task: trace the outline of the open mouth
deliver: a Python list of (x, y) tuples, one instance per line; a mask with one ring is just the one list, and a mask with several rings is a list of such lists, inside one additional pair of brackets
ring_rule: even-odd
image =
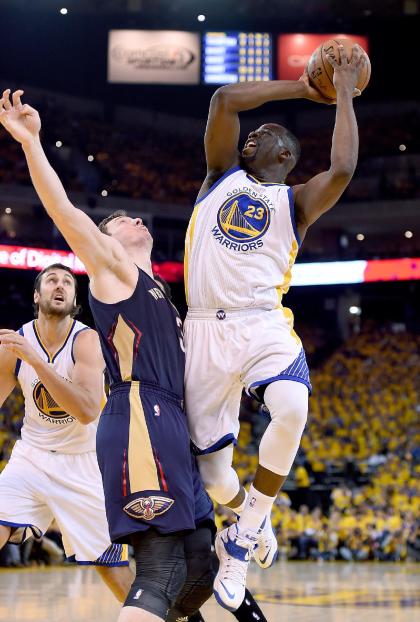
[(64, 302), (64, 296), (60, 294), (56, 294), (53, 299), (54, 301), (63, 302)]
[(242, 151), (242, 154), (246, 155), (250, 154), (256, 150), (257, 146), (257, 142), (254, 140), (247, 140), (245, 144)]

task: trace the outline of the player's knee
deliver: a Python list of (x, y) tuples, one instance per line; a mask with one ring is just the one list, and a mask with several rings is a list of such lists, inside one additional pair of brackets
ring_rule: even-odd
[(227, 504), (237, 495), (240, 487), (238, 478), (234, 470), (231, 468), (222, 475), (220, 472), (216, 477), (212, 477), (213, 474), (208, 473), (203, 478), (204, 485), (211, 498), (220, 504)]
[(199, 609), (208, 599), (212, 594), (212, 590), (215, 573), (212, 560), (211, 546), (212, 542), (212, 533), (210, 529), (204, 526), (199, 528), (194, 532), (186, 537), (185, 542), (185, 546), (187, 566), (187, 577), (183, 587), (176, 601), (167, 618), (168, 622), (174, 622), (179, 619), (187, 618)]
[(296, 382), (288, 381), (278, 381), (268, 386), (265, 392), (264, 400), (266, 405), (269, 410), (272, 421), (272, 429), (284, 430), (301, 435), (306, 424), (308, 411), (308, 391), (305, 385)]
[(164, 620), (186, 581), (187, 569), (184, 546), (184, 537), (177, 534), (163, 535), (150, 530), (146, 532), (135, 534), (132, 540), (136, 559), (136, 576), (123, 606), (134, 606), (152, 613)]
[(198, 463), (201, 476), (205, 487), (210, 497), (221, 504), (227, 504), (237, 495), (240, 488), (239, 480), (237, 475), (231, 465), (233, 451), (230, 447), (212, 454), (200, 456), (198, 458)]

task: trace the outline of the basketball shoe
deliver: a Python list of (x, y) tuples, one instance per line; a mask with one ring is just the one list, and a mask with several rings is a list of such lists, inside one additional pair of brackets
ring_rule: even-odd
[(261, 568), (269, 568), (277, 558), (278, 550), (278, 545), (276, 537), (272, 528), (270, 517), (266, 517), (258, 533), (257, 545), (254, 551), (254, 559)]
[(245, 596), (246, 575), (253, 551), (257, 544), (258, 533), (249, 530), (241, 531), (237, 522), (217, 534), (215, 541), (215, 550), (220, 563), (219, 569), (214, 581), (213, 590), (216, 600), (221, 606), (230, 611), (235, 611), (242, 603)]

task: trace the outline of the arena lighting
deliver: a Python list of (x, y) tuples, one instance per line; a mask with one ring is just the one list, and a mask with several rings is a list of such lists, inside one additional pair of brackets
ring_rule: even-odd
[(88, 158), (89, 163), (90, 162), (94, 161), (94, 156), (92, 155), (88, 155), (87, 160)]
[(105, 190), (102, 190), (101, 195), (103, 197), (107, 197), (108, 195), (108, 194), (107, 190), (103, 189)]
[(405, 237), (409, 239), (413, 237), (413, 232), (409, 230), (407, 230), (407, 232), (406, 230), (404, 234), (405, 236)]
[(197, 20), (200, 22), (204, 22), (206, 18), (206, 16), (202, 14), (201, 14), (197, 16)]
[(62, 141), (58, 140), (57, 142), (56, 140), (55, 146), (58, 148), (62, 147)]
[(349, 313), (352, 315), (361, 315), (361, 308), (358, 306), (350, 306), (349, 309)]
[(64, 7), (60, 9), (60, 13), (63, 15), (66, 15), (68, 13), (68, 9)]
[(406, 145), (402, 144), (399, 145), (399, 149), (402, 153), (403, 152), (406, 150)]
[[(328, 262), (320, 262), (296, 264), (292, 269), (291, 286), (335, 285), (374, 282), (420, 280), (420, 257), (414, 258)], [(52, 263), (59, 262), (69, 266), (77, 273), (82, 274), (86, 273), (84, 266), (72, 252), (66, 251), (7, 245), (0, 245), (0, 268), (41, 270)], [(183, 280), (183, 264), (179, 262), (169, 262), (153, 263), (153, 270), (158, 274), (170, 282), (179, 282)]]
[(365, 238), (364, 234), (360, 233), (356, 235), (357, 240), (359, 241), (363, 241)]
[[(10, 215), (12, 211), (13, 210), (9, 207), (6, 207), (4, 211), (5, 211), (6, 214)], [(408, 237), (407, 235), (406, 237)]]

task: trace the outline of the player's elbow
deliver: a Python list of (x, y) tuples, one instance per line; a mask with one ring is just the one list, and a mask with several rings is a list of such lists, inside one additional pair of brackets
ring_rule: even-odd
[(341, 186), (346, 187), (350, 182), (354, 174), (356, 167), (356, 163), (345, 161), (343, 162), (339, 162), (332, 166), (330, 170), (330, 174), (333, 181)]
[(77, 418), (79, 422), (83, 425), (87, 425), (91, 423), (96, 420), (100, 413), (100, 403), (96, 400), (92, 399), (88, 399), (79, 410), (77, 414)]
[(76, 417), (79, 422), (83, 425), (87, 425), (91, 423), (95, 420), (98, 415), (98, 413), (94, 413), (93, 415), (91, 410), (89, 411), (82, 410), (78, 412)]
[(229, 103), (231, 99), (230, 86), (232, 85), (226, 85), (217, 89), (213, 95), (211, 99), (211, 108), (224, 109), (229, 107)]

